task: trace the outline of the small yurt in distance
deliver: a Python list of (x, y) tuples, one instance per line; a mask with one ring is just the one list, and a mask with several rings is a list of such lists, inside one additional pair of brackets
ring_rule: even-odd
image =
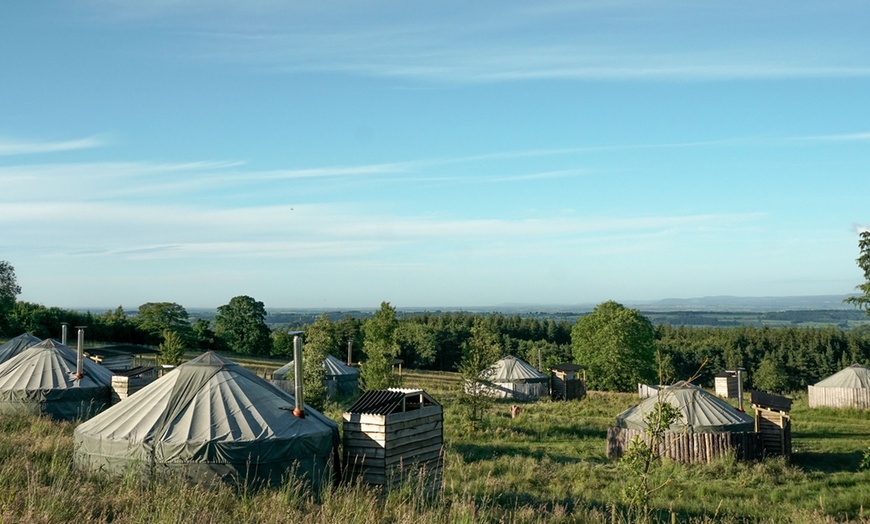
[(41, 342), (41, 339), (28, 333), (24, 333), (7, 341), (0, 346), (0, 364), (6, 361), (32, 346)]
[(133, 469), (144, 475), (174, 473), (202, 483), (221, 481), (233, 484), (277, 485), (289, 475), (311, 482), (317, 487), (332, 480), (338, 473), (338, 424), (306, 406), (304, 419), (294, 415), (295, 398), (249, 370), (212, 352), (207, 352), (169, 372), (127, 399), (77, 427), (74, 433), (75, 462), (82, 467), (121, 475)]
[(499, 360), (489, 369), (487, 378), (490, 385), (488, 387), (496, 398), (505, 398), (519, 400), (536, 400), (549, 394), (549, 380), (548, 376), (540, 372), (528, 363), (514, 356), (509, 355)]
[[(347, 365), (339, 359), (332, 355), (327, 355), (323, 362), (323, 366), (326, 372), (323, 382), (327, 389), (327, 397), (332, 398), (336, 396), (351, 396), (359, 392), (359, 379), (360, 373), (358, 369)], [(293, 378), (295, 361), (291, 361), (272, 373), (272, 382), (281, 388), (292, 393), (294, 388)]]
[(111, 397), (112, 372), (87, 358), (82, 359), (83, 376), (76, 377), (78, 357), (76, 351), (50, 338), (32, 346), (0, 365), (0, 413), (42, 413), (61, 420), (81, 420), (89, 418), (109, 406)]
[(854, 364), (815, 384), (808, 387), (808, 407), (826, 407), (870, 409), (870, 369), (860, 364)]
[(660, 448), (661, 455), (682, 462), (707, 462), (727, 454), (735, 453), (739, 459), (755, 459), (759, 449), (758, 439), (753, 418), (712, 394), (690, 383), (680, 382), (661, 389), (654, 395), (617, 415), (614, 425), (608, 428), (607, 443), (607, 457), (612, 458), (623, 455), (634, 437), (645, 438), (647, 429), (646, 416), (657, 408), (658, 401), (664, 402), (676, 407), (681, 416), (668, 430)]

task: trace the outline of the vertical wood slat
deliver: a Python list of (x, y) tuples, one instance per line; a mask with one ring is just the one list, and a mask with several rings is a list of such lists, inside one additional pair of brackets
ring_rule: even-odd
[[(760, 447), (757, 442), (760, 437), (759, 433), (751, 432), (727, 433), (680, 433), (666, 432), (660, 446), (660, 455), (682, 463), (699, 462), (711, 462), (724, 456), (734, 454), (738, 460), (752, 460), (757, 459)], [(627, 451), (630, 443), (634, 438), (639, 437), (649, 442), (648, 437), (644, 431), (633, 429), (610, 426), (607, 432), (607, 440), (606, 457), (611, 458), (619, 458)]]
[(849, 407), (859, 409), (870, 409), (870, 389), (862, 388), (840, 388), (808, 386), (808, 403), (809, 407)]

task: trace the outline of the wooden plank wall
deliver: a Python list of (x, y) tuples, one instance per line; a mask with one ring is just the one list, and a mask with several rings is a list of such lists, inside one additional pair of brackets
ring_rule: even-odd
[[(754, 432), (724, 433), (679, 433), (667, 432), (658, 450), (661, 456), (684, 463), (699, 462), (709, 462), (733, 454), (740, 460), (752, 460), (758, 458), (761, 450), (759, 435)], [(606, 457), (611, 458), (619, 458), (628, 450), (629, 444), (636, 437), (642, 438), (649, 442), (645, 431), (609, 426), (607, 434), (607, 442)]]
[(759, 406), (753, 405), (756, 416), (756, 431), (760, 434), (761, 446), (765, 455), (782, 455), (790, 460), (791, 454), (791, 434), (790, 417), (788, 413), (765, 409)]
[(389, 488), (409, 479), (419, 481), (427, 493), (433, 493), (441, 488), (443, 464), (443, 412), (441, 406), (430, 406), (417, 410), (384, 416), (367, 414), (345, 414), (343, 423), (344, 437), (344, 468), (351, 478), (360, 478), (367, 483), (382, 485)]
[(844, 407), (862, 409), (870, 409), (870, 389), (820, 387), (808, 386), (808, 403), (809, 407)]
[(112, 377), (112, 395), (111, 404), (113, 405), (127, 398), (154, 380), (153, 378), (145, 377), (131, 377), (116, 375)]
[(723, 398), (737, 398), (738, 386), (738, 381), (736, 376), (720, 377), (714, 377), (714, 388), (717, 395)]

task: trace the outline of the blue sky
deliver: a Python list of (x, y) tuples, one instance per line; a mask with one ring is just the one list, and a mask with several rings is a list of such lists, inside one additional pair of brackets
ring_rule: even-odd
[(60, 307), (132, 307), (151, 301), (175, 301), (189, 308), (217, 306), (247, 294), (271, 307), (375, 307), (384, 299), (399, 307), (471, 307), (510, 303), (583, 304), (721, 295), (777, 296), (851, 293), (863, 277), (856, 264), (858, 233), (870, 225), (870, 40), (867, 2), (649, 2), (645, 1), (423, 2), (151, 1), (90, 0), (62, 2), (6, 2), (0, 8), (0, 258), (14, 265), (23, 292), (19, 299)]

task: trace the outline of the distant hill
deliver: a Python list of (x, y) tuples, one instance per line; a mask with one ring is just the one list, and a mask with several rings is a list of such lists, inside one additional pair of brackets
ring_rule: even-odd
[(812, 296), (747, 297), (731, 296), (716, 296), (682, 299), (672, 298), (632, 304), (633, 307), (651, 310), (657, 309), (661, 310), (724, 311), (753, 311), (762, 312), (796, 310), (854, 310), (854, 306), (843, 301), (846, 296), (842, 295), (816, 295)]

